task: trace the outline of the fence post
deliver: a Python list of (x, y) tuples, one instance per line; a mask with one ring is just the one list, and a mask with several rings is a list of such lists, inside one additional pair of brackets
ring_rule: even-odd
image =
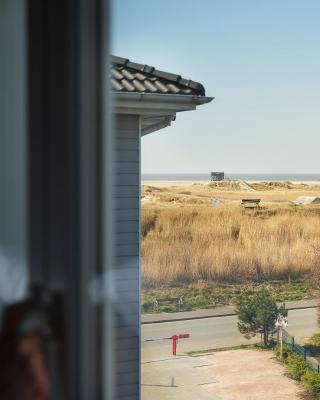
[(159, 310), (159, 303), (157, 299), (156, 298), (153, 300), (154, 304), (154, 312), (158, 312)]

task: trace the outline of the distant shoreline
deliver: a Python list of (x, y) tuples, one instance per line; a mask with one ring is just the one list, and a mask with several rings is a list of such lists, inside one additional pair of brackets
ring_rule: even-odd
[[(178, 186), (186, 186), (196, 184), (206, 184), (211, 182), (210, 179), (204, 180), (146, 180), (142, 179), (142, 185), (149, 186), (159, 187)], [(289, 181), (293, 184), (299, 185), (303, 184), (311, 186), (320, 185), (320, 181), (298, 180), (294, 181), (293, 180)], [(245, 180), (248, 183), (273, 182), (288, 182), (288, 180), (280, 180), (276, 181), (270, 180)], [(233, 180), (237, 180), (239, 179), (230, 179)], [(240, 179), (241, 181), (245, 179)]]
[[(243, 180), (249, 182), (282, 182), (289, 181), (293, 183), (295, 182), (299, 183), (304, 182), (316, 182), (320, 184), (320, 173), (280, 173), (276, 174), (268, 173), (231, 173), (225, 172), (225, 179), (236, 180)], [(186, 174), (178, 173), (162, 174), (142, 173), (141, 175), (142, 181), (168, 181), (195, 182), (205, 182), (210, 181), (210, 173), (184, 173)]]

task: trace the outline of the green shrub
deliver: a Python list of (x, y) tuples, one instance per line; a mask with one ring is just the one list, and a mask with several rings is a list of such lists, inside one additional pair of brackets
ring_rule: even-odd
[(256, 291), (248, 290), (242, 292), (235, 300), (236, 309), (235, 310), (238, 316), (238, 330), (248, 339), (260, 333), (265, 348), (269, 345), (271, 335), (275, 330), (276, 322), (280, 314), (283, 318), (287, 316), (287, 311), (284, 305), (279, 307), (273, 298), (271, 292), (265, 289)]
[(308, 371), (308, 367), (303, 357), (294, 353), (293, 353), (289, 355), (287, 359), (288, 369), (290, 375), (293, 379), (298, 380), (300, 381), (303, 375)]
[(317, 333), (313, 335), (310, 339), (310, 344), (312, 344), (314, 346), (320, 347), (320, 333)]
[(315, 395), (319, 395), (320, 393), (320, 374), (317, 373), (313, 371), (307, 370), (301, 379), (303, 387), (306, 392), (311, 393)]
[[(282, 356), (282, 361), (286, 363), (287, 363), (289, 355), (290, 355), (293, 353), (289, 346), (285, 344), (283, 345)], [(281, 359), (281, 345), (279, 344), (277, 344), (274, 349), (275, 353), (277, 358)]]

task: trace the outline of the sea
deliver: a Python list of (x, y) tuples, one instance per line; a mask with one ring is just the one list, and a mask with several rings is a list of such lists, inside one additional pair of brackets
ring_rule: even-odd
[[(283, 173), (275, 174), (269, 174), (267, 173), (263, 174), (241, 173), (225, 173), (225, 178), (229, 179), (251, 181), (292, 181), (290, 182), (299, 181), (320, 181), (320, 173), (316, 174)], [(152, 173), (146, 174), (142, 173), (142, 181), (208, 181), (211, 177), (211, 173), (180, 173), (162, 174)]]

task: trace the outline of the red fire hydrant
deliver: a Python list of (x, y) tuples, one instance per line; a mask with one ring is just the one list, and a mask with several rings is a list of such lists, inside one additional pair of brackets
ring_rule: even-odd
[(178, 339), (190, 338), (190, 334), (182, 334), (176, 335), (176, 334), (171, 337), (172, 341), (172, 355), (176, 356), (177, 347)]

